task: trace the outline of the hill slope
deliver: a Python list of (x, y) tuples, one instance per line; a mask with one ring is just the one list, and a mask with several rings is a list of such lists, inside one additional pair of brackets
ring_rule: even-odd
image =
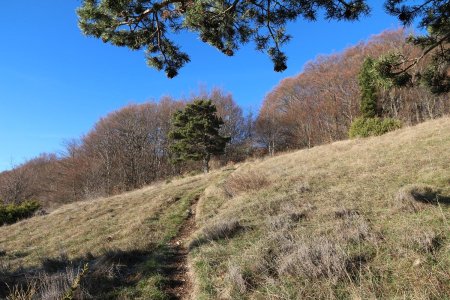
[(157, 299), (187, 297), (188, 293), (176, 294), (171, 270), (164, 266), (176, 260), (172, 246), (189, 213), (188, 208), (198, 199), (195, 211), (196, 230), (187, 236), (188, 258), (193, 285), (184, 285), (194, 299), (218, 299), (379, 298), (449, 298), (450, 292), (450, 118), (443, 118), (374, 138), (344, 141), (242, 164), (232, 168), (163, 183), (119, 196), (67, 205), (46, 216), (37, 217), (9, 226), (0, 227), (1, 262), (9, 267), (0, 272), (1, 280), (8, 283), (19, 273), (36, 273), (44, 269), (50, 274), (63, 267), (85, 261), (90, 262), (90, 270), (84, 286), (93, 297)]

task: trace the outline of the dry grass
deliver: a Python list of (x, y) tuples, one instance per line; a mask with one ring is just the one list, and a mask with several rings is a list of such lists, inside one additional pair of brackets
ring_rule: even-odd
[(269, 186), (270, 182), (267, 175), (263, 172), (258, 172), (251, 170), (247, 170), (245, 171), (238, 171), (229, 176), (226, 181), (224, 185), (224, 189), (227, 194), (232, 197), (244, 192), (249, 192), (263, 188)]
[(62, 252), (66, 254), (70, 259), (82, 257), (88, 253), (97, 256), (106, 249), (132, 250), (145, 248), (148, 244), (157, 243), (162, 240), (166, 232), (160, 228), (159, 221), (167, 208), (176, 205), (177, 200), (201, 186), (206, 184), (208, 177), (197, 176), (180, 180), (167, 184), (161, 183), (139, 190), (108, 198), (74, 203), (62, 207), (47, 215), (35, 217), (10, 226), (0, 227), (0, 244), (2, 249), (6, 254), (1, 259), (5, 259), (17, 266), (38, 266), (44, 258), (60, 258)]
[(343, 250), (336, 243), (325, 237), (316, 237), (318, 238), (301, 239), (290, 245), (284, 254), (279, 256), (278, 271), (279, 275), (288, 275), (296, 277), (317, 278), (324, 277), (336, 280), (344, 275), (346, 270), (346, 258)]
[[(3, 254), (0, 258), (0, 265), (8, 265), (8, 269), (0, 273), (0, 290), (8, 283), (12, 287), (16, 281), (23, 281), (23, 277), (19, 278), (16, 274), (26, 274), (33, 270), (45, 270), (50, 278), (60, 278), (60, 274), (71, 263), (89, 262), (91, 266), (89, 274), (90, 288), (95, 291), (94, 297), (106, 297), (99, 293), (102, 289), (113, 294), (108, 297), (152, 297), (157, 294), (155, 298), (164, 296), (156, 291), (159, 285), (161, 257), (164, 257), (164, 246), (177, 232), (186, 215), (191, 201), (202, 194), (205, 187), (221, 175), (221, 170), (206, 176), (202, 175), (174, 180), (169, 183), (159, 183), (146, 188), (112, 197), (74, 203), (63, 206), (47, 215), (34, 217), (9, 226), (0, 227), (0, 244)], [(141, 283), (154, 281), (154, 289), (149, 288), (150, 284)], [(6, 295), (1, 290), (0, 298)]]
[(10, 300), (31, 300), (37, 296), (37, 290), (36, 283), (37, 282), (33, 281), (28, 284), (28, 285), (24, 287), (20, 286), (15, 286), (10, 289), (8, 297), (5, 299)]
[(228, 282), (230, 286), (229, 296), (232, 297), (244, 294), (247, 290), (247, 284), (242, 274), (242, 272), (239, 266), (234, 265), (230, 265), (227, 274), (226, 279)]
[(421, 184), (410, 184), (401, 188), (397, 194), (397, 198), (399, 207), (408, 210), (416, 212), (427, 207), (427, 206), (432, 204), (436, 205), (442, 202), (448, 202), (448, 198), (440, 195), (440, 190), (432, 186)]
[(230, 238), (232, 237), (243, 228), (238, 219), (232, 218), (227, 220), (221, 220), (220, 222), (214, 223), (202, 228), (198, 236), (193, 239), (189, 246), (190, 250), (207, 242)]
[(424, 253), (430, 253), (432, 254), (437, 253), (444, 244), (445, 243), (443, 234), (437, 233), (433, 230), (431, 228), (418, 230), (409, 235), (407, 239), (407, 245), (412, 246), (412, 248)]
[[(269, 299), (334, 298), (408, 298), (419, 299), (448, 297), (450, 293), (450, 208), (448, 200), (450, 193), (450, 118), (442, 118), (413, 127), (405, 128), (380, 137), (338, 142), (282, 155), (242, 165), (223, 182), (209, 187), (197, 219), (203, 229), (233, 216), (252, 228), (222, 243), (206, 243), (199, 246), (192, 255), (192, 263), (196, 275), (197, 299), (231, 298)], [(421, 206), (421, 210), (397, 209), (405, 198), (398, 193), (406, 186), (429, 186), (439, 201), (417, 201)], [(247, 174), (263, 174), (257, 184), (249, 183), (253, 177)], [(405, 195), (413, 195), (410, 189)]]
[(339, 227), (339, 231), (342, 239), (348, 242), (356, 242), (364, 241), (370, 238), (375, 238), (371, 230), (369, 223), (364, 218), (357, 210), (347, 209), (343, 209), (335, 212), (335, 216), (341, 220)]
[(302, 220), (306, 220), (310, 217), (315, 208), (313, 205), (307, 204), (300, 208), (295, 206), (288, 202), (286, 203), (281, 203), (280, 210), (277, 215), (271, 216), (269, 215), (266, 220), (267, 226), (270, 232), (276, 232), (285, 229), (291, 229), (298, 225)]
[(7, 298), (9, 300), (31, 300), (35, 299), (48, 300), (70, 299), (74, 298), (79, 300), (93, 298), (82, 288), (81, 281), (87, 270), (80, 267), (66, 267), (65, 269), (52, 274), (48, 274), (43, 272), (33, 276), (27, 276), (26, 282), (24, 284), (16, 285), (10, 289), (10, 293)]

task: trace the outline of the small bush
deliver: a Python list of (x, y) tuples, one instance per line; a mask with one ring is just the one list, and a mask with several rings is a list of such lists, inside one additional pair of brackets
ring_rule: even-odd
[(0, 205), (0, 225), (5, 224), (11, 224), (23, 219), (30, 217), (40, 208), (40, 204), (35, 201), (26, 201), (20, 204), (16, 204)]
[(349, 137), (352, 138), (361, 137), (378, 136), (394, 130), (398, 129), (402, 127), (402, 121), (391, 118), (385, 118), (383, 119), (375, 117), (373, 118), (365, 118), (361, 117), (354, 120), (351, 125), (349, 131)]
[(254, 190), (257, 190), (266, 186), (270, 183), (266, 175), (260, 172), (252, 171), (247, 171), (243, 172), (238, 172), (231, 175), (229, 177), (224, 185), (224, 189), (227, 195), (233, 197), (237, 195), (242, 192), (246, 192)]

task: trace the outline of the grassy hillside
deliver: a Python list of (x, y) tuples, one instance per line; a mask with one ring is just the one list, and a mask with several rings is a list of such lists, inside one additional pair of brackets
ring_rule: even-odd
[(50, 275), (63, 267), (76, 266), (81, 262), (90, 262), (90, 271), (83, 284), (92, 297), (159, 299), (169, 298), (166, 288), (172, 273), (164, 266), (170, 255), (168, 244), (174, 238), (190, 213), (188, 207), (198, 199), (195, 211), (196, 229), (187, 237), (188, 259), (193, 284), (189, 291), (193, 299), (401, 298), (428, 299), (450, 299), (450, 118), (443, 118), (374, 138), (344, 141), (256, 161), (251, 161), (231, 168), (159, 184), (119, 196), (67, 205), (45, 216), (37, 217), (12, 225), (0, 227), (0, 269), (0, 279), (7, 283), (18, 274), (37, 274), (44, 270)]
[[(223, 182), (207, 188), (198, 208), (198, 223), (204, 228), (197, 233), (199, 237), (215, 228), (223, 227), (228, 222), (240, 222), (242, 229), (231, 239), (203, 244), (191, 251), (192, 263), (196, 274), (198, 298), (304, 299), (309, 298), (434, 298), (450, 298), (450, 119), (446, 118), (390, 133), (378, 138), (345, 141), (279, 156), (259, 162), (244, 164)], [(437, 196), (441, 203), (421, 203), (420, 200), (433, 202)]]
[[(205, 187), (226, 171), (161, 183), (139, 190), (108, 198), (75, 203), (64, 206), (47, 215), (36, 217), (8, 226), (0, 227), (0, 285), (0, 298), (5, 296), (8, 290), (5, 283), (11, 286), (18, 281), (17, 275), (29, 274), (40, 283), (54, 280), (61, 281), (61, 286), (70, 286), (66, 279), (72, 277), (85, 262), (89, 263), (89, 274), (86, 289), (88, 293), (95, 298), (106, 299), (124, 298), (163, 299), (167, 296), (160, 287), (166, 279), (164, 265), (170, 254), (168, 243), (176, 235), (187, 216), (189, 207), (202, 194)], [(40, 280), (39, 275), (44, 271), (47, 278)]]

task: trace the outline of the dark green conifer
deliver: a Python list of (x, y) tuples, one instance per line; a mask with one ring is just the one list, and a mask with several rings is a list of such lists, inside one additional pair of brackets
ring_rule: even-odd
[(374, 61), (372, 58), (369, 57), (365, 59), (358, 77), (361, 94), (361, 103), (360, 108), (363, 118), (373, 118), (377, 116), (377, 88), (375, 76)]
[(219, 155), (224, 153), (225, 146), (230, 139), (229, 137), (224, 137), (219, 134), (220, 127), (224, 124), (221, 118), (216, 115), (216, 106), (209, 100), (197, 100), (192, 103), (187, 105), (184, 110), (176, 112), (173, 116), (172, 121), (173, 130), (168, 134), (172, 141), (171, 149), (174, 163), (190, 160), (199, 161), (203, 161), (203, 170), (206, 174), (209, 170), (209, 162), (212, 155)]

